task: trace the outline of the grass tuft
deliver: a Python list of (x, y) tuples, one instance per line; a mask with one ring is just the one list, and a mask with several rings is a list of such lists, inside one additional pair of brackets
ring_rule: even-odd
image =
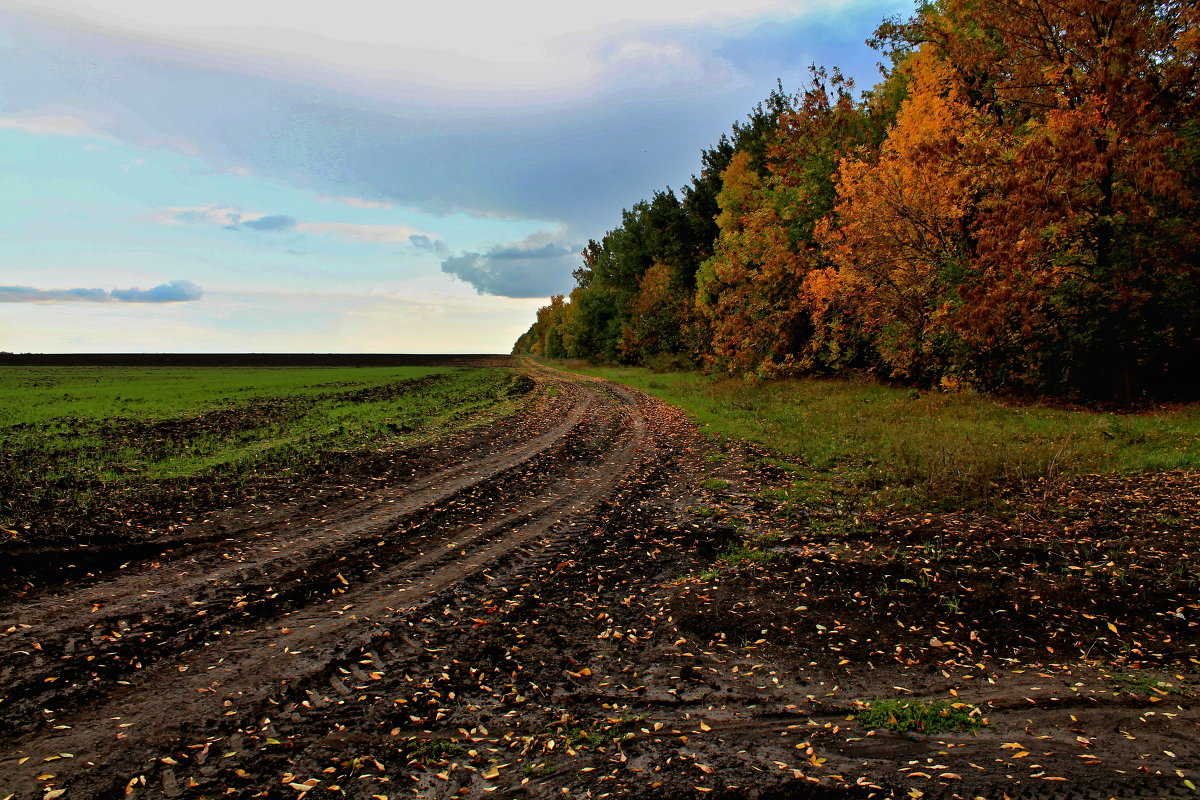
[(884, 728), (899, 732), (915, 731), (928, 734), (952, 731), (973, 732), (986, 724), (977, 708), (964, 703), (953, 703), (942, 700), (877, 700), (870, 702), (860, 711), (855, 714), (855, 720), (863, 728), (870, 730)]
[(463, 747), (457, 743), (444, 740), (424, 739), (426, 740), (412, 740), (406, 749), (408, 755), (412, 759), (423, 763), (440, 761), (463, 753)]

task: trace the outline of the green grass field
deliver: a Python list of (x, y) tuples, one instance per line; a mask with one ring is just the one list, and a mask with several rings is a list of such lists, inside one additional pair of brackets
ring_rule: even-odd
[(796, 474), (796, 482), (789, 492), (796, 502), (821, 502), (848, 492), (873, 503), (961, 506), (990, 501), (1004, 490), (1076, 473), (1134, 472), (1200, 468), (1200, 404), (1139, 413), (1121, 414), (1010, 403), (978, 395), (912, 391), (864, 381), (833, 379), (803, 379), (754, 384), (684, 372), (655, 373), (643, 368), (598, 367), (570, 361), (556, 366), (630, 385), (686, 410), (711, 435), (754, 442), (783, 456), (783, 466)]
[(255, 486), (308, 479), (350, 460), (434, 440), (461, 428), (484, 424), (512, 410), (522, 401), (517, 376), (509, 370), (423, 367), (225, 368), (8, 367), (0, 370), (0, 525), (19, 536), (75, 530), (161, 504), (165, 510), (253, 493)]

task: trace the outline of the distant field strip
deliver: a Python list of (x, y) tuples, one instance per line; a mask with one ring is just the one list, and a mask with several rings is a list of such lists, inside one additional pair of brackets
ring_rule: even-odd
[(519, 405), (527, 380), (506, 369), (410, 367), (348, 368), (201, 368), (11, 367), (0, 370), (0, 525), (20, 536), (62, 535), (89, 523), (103, 523), (124, 513), (198, 507), (216, 497), (244, 494), (258, 485), (313, 477), (351, 460), (430, 441), (462, 428), (485, 424)]

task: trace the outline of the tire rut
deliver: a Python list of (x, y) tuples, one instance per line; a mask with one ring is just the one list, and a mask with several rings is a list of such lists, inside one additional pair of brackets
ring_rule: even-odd
[[(537, 484), (506, 480), (523, 469), (553, 475), (557, 468), (545, 463), (563, 449), (579, 449), (572, 437), (597, 435), (585, 422), (595, 403), (595, 393), (568, 386), (568, 403), (557, 425), (508, 449), (498, 449), (420, 478), (409, 485), (380, 488), (383, 499), (357, 503), (305, 527), (292, 525), (289, 518), (271, 526), (257, 525), (217, 541), (217, 547), (181, 555), (167, 566), (151, 562), (146, 568), (104, 578), (81, 590), (17, 603), (0, 619), (0, 629), (10, 631), (0, 642), (0, 685), (7, 696), (24, 698), (25, 703), (0, 709), (0, 720), (16, 727), (41, 705), (39, 696), (49, 683), (72, 680), (70, 665), (82, 663), (73, 657), (82, 646), (122, 667), (105, 676), (111, 681), (146, 664), (120, 659), (140, 655), (142, 662), (189, 646), (198, 635), (221, 624), (244, 627), (256, 618), (278, 614), (299, 603), (311, 602), (311, 592), (288, 590), (320, 583), (320, 575), (335, 566), (329, 577), (349, 572), (345, 554), (361, 552), (364, 542), (382, 537), (394, 541), (393, 552), (372, 555), (403, 558), (430, 533), (411, 534), (415, 522), (426, 528), (422, 516), (436, 522), (436, 513), (485, 485), (509, 483), (508, 491)], [(157, 655), (147, 645), (168, 649)]]
[[(414, 543), (425, 549), (379, 565), (353, 582), (337, 571), (334, 596), (318, 590), (306, 602), (250, 621), (214, 616), (203, 625), (211, 637), (193, 650), (163, 652), (157, 662), (106, 688), (113, 693), (102, 703), (45, 715), (45, 730), (0, 744), (0, 787), (21, 797), (38, 797), (46, 786), (38, 773), (55, 772), (54, 784), (105, 793), (87, 777), (93, 766), (102, 763), (109, 775), (119, 763), (134, 771), (166, 743), (182, 742), (226, 716), (242, 717), (241, 709), (262, 707), (291, 686), (316, 680), (338, 683), (330, 665), (379, 636), (380, 625), (412, 612), (423, 600), (521, 552), (535, 552), (570, 531), (570, 522), (588, 513), (635, 463), (646, 446), (647, 428), (634, 397), (623, 391), (605, 392), (589, 381), (571, 381), (537, 370), (538, 381), (555, 386), (571, 403), (560, 423), (512, 450), (482, 455), (422, 479), (398, 495), (395, 509), (372, 502), (351, 507), (306, 539), (294, 529), (256, 531), (235, 565), (218, 555), (176, 566), (177, 572), (120, 576), (73, 597), (74, 613), (57, 598), (45, 598), (7, 615), (21, 635), (8, 645), (8, 655), (58, 631), (60, 659), (78, 660), (84, 631), (95, 628), (94, 606), (83, 612), (83, 604), (109, 599), (103, 639), (120, 640), (159, 613), (205, 617), (216, 603), (193, 599), (214, 584), (243, 581), (249, 568), (262, 586), (275, 584), (284, 564), (289, 574), (315, 573), (321, 580), (356, 548), (380, 535), (403, 533), (404, 525), (425, 512), (433, 517), (430, 531)], [(437, 521), (437, 508), (488, 482), (505, 485), (505, 477), (579, 431), (603, 453), (601, 459), (570, 463), (531, 496), (522, 497), (519, 482), (508, 481), (504, 497), (511, 511), (471, 523), (452, 513)], [(51, 621), (24, 628), (34, 614), (45, 615)], [(5, 685), (22, 668), (15, 664), (4, 669)], [(152, 579), (163, 588), (149, 590)]]

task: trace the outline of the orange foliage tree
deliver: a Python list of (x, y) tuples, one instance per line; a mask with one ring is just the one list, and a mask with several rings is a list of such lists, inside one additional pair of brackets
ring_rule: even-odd
[(838, 199), (834, 215), (819, 222), (817, 236), (836, 268), (814, 275), (805, 289), (814, 297), (817, 329), (834, 323), (827, 311), (836, 302), (849, 313), (858, 332), (869, 341), (883, 370), (891, 377), (929, 382), (953, 370), (953, 339), (946, 322), (957, 306), (956, 290), (971, 263), (973, 243), (971, 225), (982, 176), (987, 137), (978, 112), (970, 107), (955, 85), (951, 68), (924, 49), (907, 60), (903, 68), (910, 74), (909, 94), (878, 153), (844, 160), (837, 174)]
[(1138, 385), (1167, 377), (1195, 334), (1197, 269), (1197, 227), (1186, 175), (1197, 166), (1183, 157), (1185, 128), (1197, 114), (1197, 68), (1200, 63), (1200, 10), (1195, 3), (1156, 0), (945, 0), (940, 13), (927, 13), (920, 29), (954, 68), (963, 89), (1014, 141), (1004, 160), (995, 163), (1001, 181), (980, 208), (977, 267), (957, 327), (978, 354), (977, 372), (994, 383), (1130, 397)]
[(801, 94), (793, 110), (780, 116), (778, 130), (768, 145), (768, 174), (762, 177), (752, 169), (749, 156), (737, 152), (722, 177), (720, 232), (712, 257), (702, 267), (698, 277), (697, 304), (712, 327), (711, 360), (718, 369), (732, 373), (769, 377), (815, 368), (810, 348), (813, 332), (811, 299), (803, 288), (810, 272), (823, 266), (823, 256), (814, 238), (815, 223), (833, 207), (833, 169), (842, 156), (870, 140), (880, 123), (852, 98), (852, 83), (835, 71), (814, 70), (811, 85)]

